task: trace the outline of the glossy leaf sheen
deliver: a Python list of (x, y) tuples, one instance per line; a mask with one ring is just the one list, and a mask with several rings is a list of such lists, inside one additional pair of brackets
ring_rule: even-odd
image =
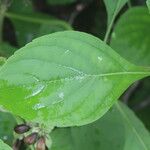
[(108, 27), (110, 25), (112, 20), (114, 19), (112, 18), (115, 18), (118, 13), (126, 3), (128, 0), (104, 0), (104, 1), (106, 8), (108, 16), (108, 22), (107, 20), (108, 24)]
[(0, 105), (15, 114), (19, 115), (26, 120), (33, 121), (60, 127), (64, 126), (83, 125), (94, 121), (101, 117), (114, 103), (128, 86), (136, 80), (149, 75), (150, 72), (145, 72), (145, 69), (134, 66), (122, 58), (103, 42), (95, 37), (85, 33), (72, 31), (68, 31), (64, 32), (60, 32), (41, 37), (35, 40), (15, 53), (2, 67), (0, 71)]
[(13, 150), (1, 140), (0, 141), (0, 150)]
[(150, 15), (147, 8), (145, 7), (137, 7), (130, 9), (123, 15), (121, 17), (116, 26), (112, 35), (111, 43), (111, 47), (113, 48), (122, 56), (133, 63), (139, 65), (149, 66), (150, 64), (150, 39)]
[(105, 114), (102, 118), (92, 124), (80, 127), (75, 127), (62, 129), (58, 129), (54, 130), (51, 134), (53, 143), (52, 148), (52, 150), (59, 150), (61, 146), (62, 150), (112, 150), (149, 150), (150, 148), (150, 135), (146, 128), (145, 128), (143, 124), (128, 107), (121, 103), (117, 103), (119, 104), (114, 105), (112, 109)]

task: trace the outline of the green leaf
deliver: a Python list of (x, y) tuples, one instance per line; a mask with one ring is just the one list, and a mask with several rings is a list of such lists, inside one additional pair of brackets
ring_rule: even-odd
[(0, 149), (3, 150), (13, 150), (1, 140), (0, 141)]
[[(43, 35), (52, 33), (57, 31), (70, 30), (72, 29), (70, 25), (64, 21), (60, 20), (57, 19), (51, 16), (41, 13), (35, 12), (33, 9), (32, 2), (30, 1), (26, 1), (15, 0), (12, 4), (8, 11), (5, 15), (6, 15), (6, 17), (10, 18), (13, 23), (14, 26), (16, 31), (16, 35), (19, 46), (23, 46), (34, 39), (35, 38)], [(23, 9), (18, 9), (18, 8), (22, 8)]]
[(51, 134), (53, 143), (52, 146), (52, 150), (59, 150), (61, 146), (62, 150), (112, 150), (149, 150), (150, 148), (150, 135), (142, 123), (128, 107), (121, 103), (118, 103), (107, 113), (100, 119), (92, 124), (80, 127), (75, 127), (62, 129), (58, 129), (54, 130)]
[(150, 0), (147, 0), (146, 3), (149, 10), (150, 12)]
[(60, 150), (60, 148), (63, 150), (73, 150), (75, 149), (74, 140), (73, 138), (72, 140), (72, 135), (71, 130), (73, 129), (69, 128), (57, 128), (53, 130), (50, 135), (52, 139), (52, 143), (51, 150)]
[[(9, 7), (9, 11), (15, 13), (29, 13), (29, 14), (33, 12), (33, 5), (31, 0), (14, 0), (11, 2), (11, 6)], [(22, 9), (17, 9), (20, 8)]]
[(150, 149), (150, 135), (148, 131), (146, 130), (144, 126), (131, 110), (130, 110), (126, 107), (122, 105), (121, 108), (118, 104), (117, 107), (121, 114), (123, 118), (126, 122), (127, 125), (125, 129), (127, 130), (129, 127), (132, 131), (132, 135), (130, 132), (127, 137), (127, 142), (128, 140), (129, 145), (126, 145), (126, 150), (130, 149), (131, 147), (130, 143), (135, 137), (135, 142), (137, 142), (133, 144), (132, 149), (139, 150), (146, 150)]
[(4, 112), (1, 112), (0, 110), (0, 139), (3, 139), (4, 142), (10, 145), (12, 145), (13, 139), (14, 138), (13, 133), (14, 126), (16, 125), (16, 122), (12, 115), (8, 113)]
[(62, 5), (63, 3), (63, 5), (72, 3), (76, 1), (77, 0), (47, 0), (48, 3), (52, 5)]
[(106, 6), (107, 14), (107, 28), (106, 33), (104, 38), (104, 42), (106, 42), (107, 44), (109, 37), (109, 36), (111, 32), (111, 30), (112, 28), (116, 17), (119, 12), (126, 3), (128, 0), (104, 0), (105, 6)]
[[(121, 55), (130, 61), (136, 64), (141, 65), (149, 66), (150, 64), (149, 59), (150, 61), (150, 51), (149, 53), (150, 45), (150, 32), (149, 28), (150, 24), (150, 16), (146, 7), (136, 7), (127, 11), (120, 19), (116, 25), (114, 32), (112, 35), (111, 44), (112, 48), (113, 48)], [(149, 108), (148, 106), (144, 108), (139, 108), (140, 104), (143, 107), (147, 102), (149, 98), (148, 95), (150, 87), (150, 82), (149, 78), (144, 80), (140, 83), (140, 86), (136, 90), (130, 99), (129, 102), (130, 107), (132, 107), (137, 110), (136, 112), (138, 116), (142, 119), (145, 125), (150, 129), (149, 114)]]
[(150, 74), (149, 69), (134, 66), (122, 58), (101, 40), (91, 35), (85, 33), (73, 31), (65, 31), (63, 32), (59, 32), (42, 37), (35, 40), (21, 49), (12, 56), (8, 60), (1, 68), (0, 73), (0, 104), (7, 110), (27, 120), (60, 127), (66, 126), (83, 125), (94, 121), (101, 117), (115, 102), (127, 87), (136, 80), (140, 79)]
[(70, 30), (72, 29), (70, 25), (67, 23), (61, 20), (56, 19), (52, 17), (42, 14), (38, 13), (24, 14), (20, 14), (8, 12), (6, 15), (9, 19), (10, 18), (13, 23), (16, 30), (16, 34), (19, 46), (23, 46), (34, 39), (35, 38), (49, 33), (49, 34), (57, 31)]
[(111, 47), (113, 48), (122, 56), (133, 63), (146, 66), (150, 65), (150, 51), (149, 53), (150, 47), (150, 16), (148, 12), (147, 8), (143, 7), (134, 7), (136, 8), (129, 9), (120, 19), (116, 25), (114, 32), (112, 35), (111, 43)]
[(114, 20), (116, 16), (123, 7), (127, 2), (129, 0), (104, 0), (104, 1), (106, 8), (108, 16), (108, 22), (107, 20), (108, 23), (108, 27), (111, 23), (113, 19)]

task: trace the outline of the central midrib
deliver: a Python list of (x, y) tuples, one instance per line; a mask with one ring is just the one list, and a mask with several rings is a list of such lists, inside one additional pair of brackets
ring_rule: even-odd
[[(65, 81), (77, 80), (78, 77), (80, 81), (81, 80), (84, 80), (86, 78), (90, 78), (105, 77), (113, 76), (126, 75), (144, 75), (141, 77), (145, 77), (150, 75), (150, 72), (117, 72), (115, 73), (111, 73), (99, 74), (95, 75), (97, 74), (93, 75), (95, 74), (91, 75), (93, 74), (89, 75), (91, 74), (82, 74), (74, 76), (67, 77), (54, 80), (43, 80), (40, 82), (49, 82), (47, 83), (54, 82), (58, 82), (63, 81), (67, 80)], [(32, 74), (27, 74), (33, 76), (35, 78), (40, 81), (40, 78), (39, 78)]]

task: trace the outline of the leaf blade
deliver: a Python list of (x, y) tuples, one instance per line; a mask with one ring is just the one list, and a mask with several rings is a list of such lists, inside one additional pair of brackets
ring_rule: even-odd
[(1, 150), (13, 150), (1, 140), (0, 139), (0, 144)]
[[(139, 122), (138, 118), (136, 118), (134, 113), (122, 104), (120, 102), (120, 106), (118, 103), (116, 106), (118, 110), (119, 110), (122, 115), (133, 132), (134, 135), (135, 133), (135, 135), (140, 143), (141, 143), (141, 148), (143, 147), (144, 150), (148, 150), (150, 146), (149, 142), (148, 137), (150, 137), (150, 135), (148, 131), (146, 130), (140, 130), (145, 127), (144, 126), (140, 121), (137, 125), (138, 120)], [(145, 136), (142, 135), (145, 134)]]
[[(149, 50), (150, 46), (149, 42), (149, 35), (150, 29), (149, 31), (150, 20), (150, 16), (146, 8), (144, 7), (134, 7), (136, 8), (129, 9), (120, 19), (116, 25), (115, 30), (114, 28), (114, 33), (112, 34), (111, 43), (112, 48), (113, 48), (122, 56), (133, 63), (139, 65), (147, 66), (149, 65), (149, 61), (150, 55)], [(124, 28), (121, 27), (124, 26)], [(140, 38), (143, 37), (143, 39)]]
[[(23, 46), (28, 43), (30, 42), (35, 38), (43, 35), (52, 33), (58, 31), (68, 30), (72, 30), (72, 27), (66, 22), (62, 20), (56, 19), (55, 17), (42, 13), (38, 13), (33, 9), (33, 5), (31, 1), (23, 1), (15, 0), (17, 1), (13, 1), (12, 4), (8, 10), (5, 14), (6, 17), (10, 18), (14, 26), (16, 31), (16, 35), (18, 43), (19, 46)], [(18, 9), (18, 8), (22, 8), (23, 9)]]
[[(2, 68), (0, 74), (1, 104), (5, 106), (5, 108), (16, 114), (20, 114), (24, 118), (30, 121), (45, 123), (60, 127), (65, 126), (83, 125), (94, 121), (101, 117), (113, 104), (127, 87), (136, 80), (149, 75), (149, 70), (145, 71), (145, 69), (134, 66), (122, 58), (103, 42), (95, 37), (92, 36), (85, 33), (72, 31), (67, 31), (63, 32), (59, 32), (39, 38), (27, 45), (10, 58)], [(13, 104), (9, 102), (11, 98)], [(19, 106), (18, 109), (13, 106)], [(93, 102), (90, 100), (94, 98)]]
[(108, 0), (104, 0), (104, 1), (106, 8), (108, 16), (108, 22), (107, 20), (108, 24), (107, 22), (108, 26), (110, 25), (112, 20), (115, 20), (112, 18), (115, 18), (118, 13), (127, 2), (129, 0), (114, 0), (112, 1)]
[[(132, 148), (132, 150), (148, 150), (150, 147), (149, 141), (150, 137), (149, 133), (142, 123), (129, 108), (122, 103), (120, 102), (119, 102), (112, 107), (102, 118), (95, 122), (91, 124), (85, 126), (79, 127), (63, 128), (52, 131), (51, 135), (53, 143), (52, 146), (52, 150), (59, 150), (60, 146), (63, 150), (67, 149), (68, 150), (73, 149), (71, 150), (81, 149), (81, 150), (85, 149), (90, 150), (92, 149), (97, 150), (101, 149), (110, 150), (110, 149), (115, 150), (123, 150), (121, 149), (127, 150)], [(129, 115), (129, 117), (127, 120), (124, 117), (121, 112), (122, 112)], [(137, 134), (141, 137), (142, 143), (140, 141), (138, 137), (137, 138)], [(137, 133), (136, 135), (132, 128), (136, 128), (135, 129)], [(130, 123), (128, 125), (128, 119)], [(143, 144), (144, 142), (144, 148), (143, 146), (142, 142)]]

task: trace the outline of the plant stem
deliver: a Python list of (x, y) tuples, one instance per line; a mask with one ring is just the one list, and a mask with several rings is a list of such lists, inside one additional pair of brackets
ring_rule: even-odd
[(117, 15), (120, 10), (120, 8), (119, 10), (121, 0), (119, 0), (117, 4), (116, 8), (113, 14), (110, 24), (108, 24), (107, 30), (105, 35), (104, 42), (107, 43), (108, 41), (109, 35), (110, 37), (111, 30), (113, 26), (115, 19)]
[(108, 41), (109, 36), (113, 25), (115, 19), (115, 15), (113, 15), (113, 17), (108, 27), (105, 35), (104, 42), (107, 43)]
[(110, 23), (107, 28), (106, 34), (105, 35), (104, 42), (107, 43), (108, 41), (109, 36), (113, 25), (117, 14), (118, 13), (119, 3), (118, 3), (113, 15)]

